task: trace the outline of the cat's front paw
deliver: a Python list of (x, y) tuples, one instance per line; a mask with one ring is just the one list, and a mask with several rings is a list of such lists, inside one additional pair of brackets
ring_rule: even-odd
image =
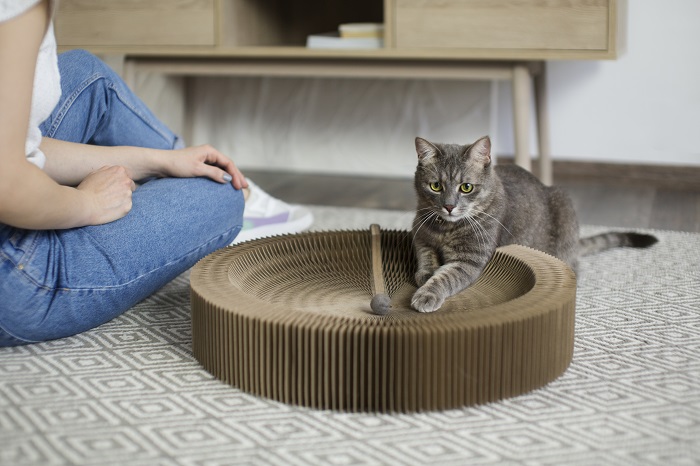
[(420, 287), (414, 294), (412, 298), (411, 305), (417, 311), (425, 313), (429, 312), (433, 312), (439, 309), (445, 301), (445, 298), (429, 290)]

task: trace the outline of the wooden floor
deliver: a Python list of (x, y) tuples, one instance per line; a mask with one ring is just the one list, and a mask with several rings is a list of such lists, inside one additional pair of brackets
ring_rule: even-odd
[[(555, 179), (555, 183), (565, 189), (572, 198), (582, 224), (632, 228), (646, 228), (694, 232), (700, 232), (700, 191), (659, 186), (647, 183), (635, 183), (586, 178), (567, 177)], [(415, 206), (415, 196), (411, 179), (378, 178), (374, 177), (341, 176), (246, 170), (245, 174), (270, 194), (289, 203), (383, 209), (413, 210)]]

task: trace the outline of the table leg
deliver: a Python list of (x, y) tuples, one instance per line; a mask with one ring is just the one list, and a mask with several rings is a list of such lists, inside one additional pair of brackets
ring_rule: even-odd
[(536, 113), (538, 133), (539, 163), (539, 175), (542, 182), (547, 185), (553, 184), (553, 175), (550, 142), (550, 130), (548, 121), (546, 79), (546, 68), (545, 63), (542, 63), (540, 72), (535, 75), (534, 79), (535, 87)]
[(122, 77), (127, 86), (136, 94), (136, 69), (137, 65), (135, 61), (127, 58), (125, 58), (123, 62), (122, 73)]
[(529, 68), (524, 64), (518, 64), (513, 67), (512, 89), (513, 101), (513, 114), (515, 154), (515, 163), (529, 171), (531, 170), (531, 158), (529, 141), (530, 121), (530, 113), (532, 97), (532, 79)]
[(194, 101), (195, 78), (191, 76), (184, 76), (183, 90), (184, 94), (184, 110), (182, 136), (184, 141), (187, 146), (191, 146), (194, 145), (195, 118), (194, 115), (195, 108)]

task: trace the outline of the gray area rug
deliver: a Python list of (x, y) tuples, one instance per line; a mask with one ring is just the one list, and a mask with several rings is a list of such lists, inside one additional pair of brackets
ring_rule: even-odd
[[(0, 464), (5, 465), (172, 465), (270, 464), (275, 465), (444, 465), (499, 464), (664, 465), (700, 463), (700, 234), (654, 231), (661, 241), (650, 250), (614, 250), (582, 260), (578, 287), (575, 355), (569, 370), (544, 388), (515, 398), (472, 408), (407, 415), (380, 415), (308, 410), (250, 396), (213, 378), (191, 357), (188, 273), (119, 318), (85, 334), (58, 341), (0, 350)], [(314, 207), (315, 229), (359, 229), (377, 222), (385, 228), (409, 228), (411, 213)], [(584, 235), (600, 229), (584, 226)]]

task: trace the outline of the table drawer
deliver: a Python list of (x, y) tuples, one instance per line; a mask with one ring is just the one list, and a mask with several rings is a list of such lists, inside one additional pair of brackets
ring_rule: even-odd
[(135, 45), (139, 46), (158, 45), (216, 45), (216, 29), (215, 0), (61, 0), (55, 22), (57, 41), (62, 46), (124, 46)]
[(400, 48), (440, 48), (534, 50), (608, 50), (612, 8), (615, 0), (395, 0), (395, 47)]

